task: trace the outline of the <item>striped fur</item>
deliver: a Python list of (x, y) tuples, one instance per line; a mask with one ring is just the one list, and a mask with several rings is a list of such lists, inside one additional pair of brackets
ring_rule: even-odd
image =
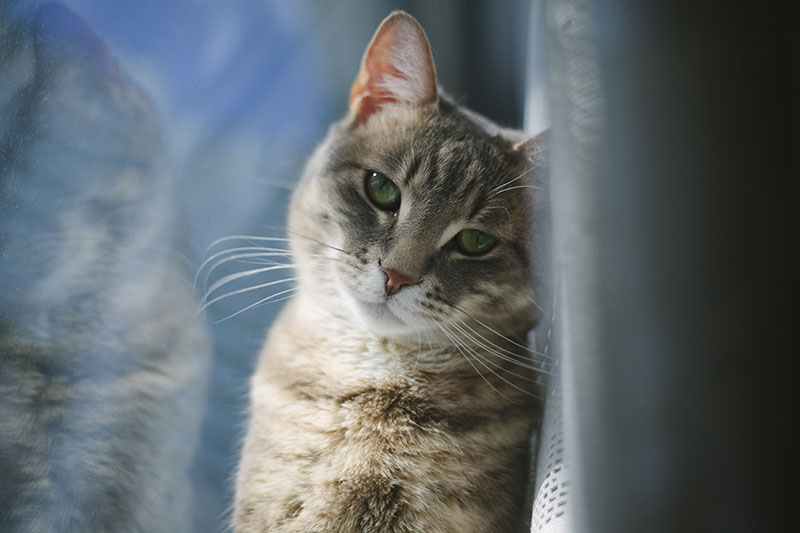
[[(358, 106), (332, 128), (309, 162), (290, 208), (289, 235), (299, 277), (299, 290), (273, 326), (252, 380), (250, 424), (239, 467), (234, 522), (236, 531), (449, 532), (514, 532), (521, 522), (529, 451), (529, 436), (536, 417), (536, 368), (523, 340), (536, 318), (531, 265), (535, 260), (530, 227), (538, 176), (529, 156), (540, 153), (541, 142), (526, 142), (521, 133), (504, 130), (450, 102), (438, 93), (434, 102), (389, 102), (364, 119)], [(382, 173), (400, 187), (402, 204), (396, 214), (372, 206), (364, 190), (365, 175), (373, 170)], [(457, 251), (452, 238), (465, 228), (477, 228), (496, 237), (500, 243), (485, 256), (467, 256)], [(388, 264), (420, 281), (391, 296), (384, 294), (385, 278), (380, 266)]]

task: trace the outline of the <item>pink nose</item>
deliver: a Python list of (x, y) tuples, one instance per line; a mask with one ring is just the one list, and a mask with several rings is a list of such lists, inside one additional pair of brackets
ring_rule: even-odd
[(414, 285), (417, 281), (405, 274), (391, 268), (381, 266), (380, 268), (387, 276), (385, 287), (386, 294), (390, 296), (396, 294), (405, 286)]

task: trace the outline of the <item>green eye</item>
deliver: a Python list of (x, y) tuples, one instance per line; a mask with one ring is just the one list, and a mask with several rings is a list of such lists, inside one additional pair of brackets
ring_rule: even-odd
[(389, 211), (396, 211), (400, 204), (400, 192), (397, 186), (393, 182), (383, 175), (377, 172), (372, 171), (368, 171), (365, 182), (366, 194), (375, 206), (382, 210)]
[(459, 251), (467, 255), (475, 256), (484, 254), (488, 252), (495, 246), (497, 242), (495, 238), (488, 234), (475, 229), (466, 229), (457, 234), (455, 241)]

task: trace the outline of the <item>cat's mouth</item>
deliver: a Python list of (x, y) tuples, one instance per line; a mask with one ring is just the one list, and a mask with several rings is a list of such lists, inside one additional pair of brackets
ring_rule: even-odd
[(357, 300), (358, 305), (371, 315), (380, 320), (389, 320), (397, 322), (401, 324), (406, 324), (390, 310), (386, 302), (377, 303), (373, 303)]
[(359, 300), (355, 300), (359, 314), (364, 321), (375, 330), (386, 333), (395, 333), (409, 329), (408, 324), (391, 311), (387, 302), (380, 302), (376, 303)]

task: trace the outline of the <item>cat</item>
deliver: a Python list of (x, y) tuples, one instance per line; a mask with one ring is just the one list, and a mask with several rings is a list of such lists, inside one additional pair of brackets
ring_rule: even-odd
[(151, 101), (121, 69), (99, 38), (75, 14), (58, 4), (8, 3), (0, 0), (0, 345), (0, 532), (174, 532), (191, 530), (191, 467), (199, 434), (211, 350), (208, 332), (195, 314), (194, 293), (182, 255), (175, 209), (156, 110)]
[(350, 94), (347, 116), (333, 126), (308, 163), (289, 206), (288, 237), (299, 280), (297, 290), (271, 328), (250, 384), (250, 419), (238, 468), (233, 523), (236, 532), (515, 532), (526, 519), (525, 486), (529, 460), (529, 437), (538, 417), (538, 375), (535, 353), (527, 348), (526, 335), (537, 319), (534, 288), (535, 240), (531, 234), (531, 216), (541, 198), (539, 181), (546, 139), (501, 128), (473, 112), (455, 105), (438, 87), (430, 46), (421, 25), (406, 12), (395, 11), (382, 22), (367, 48)]

